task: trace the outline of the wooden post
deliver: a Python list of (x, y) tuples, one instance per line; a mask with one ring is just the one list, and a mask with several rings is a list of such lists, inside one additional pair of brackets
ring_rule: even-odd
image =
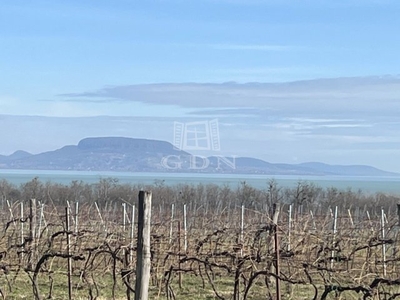
[(25, 242), (24, 235), (24, 221), (25, 223), (24, 216), (24, 205), (22, 201), (20, 204), (20, 221), (21, 239), (22, 250), (21, 253), (21, 259), (23, 262), (25, 250), (24, 245), (24, 240)]
[(174, 211), (175, 205), (173, 204), (171, 204), (171, 213), (170, 226), (169, 241), (170, 245), (172, 242), (173, 226), (174, 216)]
[(72, 266), (70, 254), (70, 234), (69, 213), (69, 209), (68, 205), (65, 209), (66, 219), (66, 224), (67, 244), (67, 253), (68, 259), (67, 257), (68, 263), (68, 299), (71, 300), (72, 298), (72, 284), (71, 280), (72, 270)]
[(313, 230), (316, 231), (316, 225), (313, 212), (312, 211), (311, 209), (310, 212), (310, 213), (313, 225)]
[(383, 275), (385, 278), (387, 274), (386, 257), (386, 250), (385, 231), (385, 220), (384, 215), (385, 215), (383, 207), (381, 209), (381, 227), (382, 245), (382, 252), (383, 270)]
[(126, 203), (122, 203), (123, 211), (123, 225), (124, 239), (125, 237), (126, 221)]
[(398, 222), (399, 227), (400, 225), (400, 203), (397, 203), (397, 208)]
[(280, 204), (278, 203), (274, 203), (273, 208), (273, 215), (274, 235), (275, 253), (276, 265), (275, 269), (276, 273), (276, 298), (277, 300), (281, 300), (280, 279), (279, 280), (280, 272), (280, 255), (279, 251), (280, 251), (279, 247), (278, 226), (278, 220), (280, 208)]
[(43, 216), (44, 204), (39, 201), (40, 208), (39, 225), (37, 235), (37, 239), (39, 240), (38, 243), (40, 243), (40, 239), (42, 224)]
[(36, 222), (36, 200), (34, 199), (30, 199), (29, 205), (30, 203), (29, 209), (30, 213), (29, 218), (30, 224), (29, 222), (30, 237), (31, 241), (32, 239), (32, 243), (34, 243)]
[(79, 203), (77, 200), (75, 203), (75, 231), (76, 235), (78, 233), (78, 229), (80, 228), (78, 228), (79, 212)]
[(373, 234), (374, 234), (375, 231), (372, 223), (370, 215), (368, 209), (366, 212), (369, 222), (370, 227)]
[(335, 249), (334, 251), (335, 246), (335, 242), (337, 230), (337, 222), (338, 208), (339, 207), (335, 206), (335, 210), (333, 222), (333, 229), (332, 227), (333, 233), (332, 249), (331, 254), (331, 268), (332, 270), (335, 258)]
[(179, 288), (182, 289), (182, 281), (181, 264), (181, 223), (182, 222), (178, 221), (178, 259), (179, 265), (178, 263), (179, 269), (178, 278)]
[(150, 241), (151, 211), (151, 207), (152, 193), (145, 191), (139, 191), (139, 198), (138, 231), (137, 254), (136, 276), (135, 293), (135, 300), (148, 300), (148, 291), (150, 275)]
[(29, 256), (28, 263), (29, 267), (31, 264), (32, 260), (35, 260), (36, 252), (36, 242), (35, 244), (36, 236), (36, 200), (34, 199), (30, 199), (29, 204), (29, 231), (30, 245), (31, 252)]
[(288, 240), (287, 251), (290, 252), (291, 250), (291, 233), (292, 217), (292, 204), (289, 205), (288, 218)]
[(243, 256), (243, 252), (244, 238), (244, 215), (245, 207), (243, 204), (241, 207), (241, 211), (240, 228), (240, 239), (239, 237), (240, 250), (241, 256)]
[(131, 218), (131, 222), (130, 239), (130, 259), (129, 263), (130, 265), (132, 264), (133, 266), (133, 248), (134, 238), (135, 220), (135, 205), (132, 206)]
[(352, 227), (354, 228), (354, 223), (350, 209), (348, 209), (348, 213), (351, 223)]
[(183, 222), (184, 228), (183, 227), (184, 231), (184, 251), (186, 255), (187, 253), (187, 207), (185, 203), (183, 207), (184, 218)]

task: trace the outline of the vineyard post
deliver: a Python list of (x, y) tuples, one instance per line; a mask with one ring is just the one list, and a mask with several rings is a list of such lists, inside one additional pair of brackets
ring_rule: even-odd
[(335, 252), (334, 248), (335, 246), (335, 241), (337, 229), (337, 220), (338, 210), (338, 206), (335, 206), (335, 210), (333, 222), (333, 229), (332, 227), (333, 233), (333, 237), (331, 257), (331, 269), (333, 268)]
[(310, 213), (313, 225), (313, 230), (316, 231), (316, 225), (313, 212), (312, 211), (311, 209), (310, 212)]
[(30, 199), (29, 206), (29, 214), (30, 212), (29, 219), (30, 223), (29, 224), (29, 232), (32, 243), (34, 243), (35, 232), (36, 222), (36, 200), (34, 199)]
[(72, 285), (71, 278), (72, 270), (72, 266), (70, 254), (70, 234), (69, 213), (69, 208), (68, 205), (65, 209), (66, 225), (67, 245), (67, 253), (68, 259), (67, 257), (68, 263), (68, 299), (71, 300), (72, 298)]
[(75, 240), (75, 247), (78, 243), (78, 224), (79, 208), (79, 201), (76, 200), (75, 205), (75, 211), (74, 218), (75, 220), (74, 224)]
[[(241, 207), (241, 220), (240, 235), (240, 239), (239, 243), (243, 245), (244, 228), (244, 213), (245, 207), (243, 204)], [(240, 249), (241, 255), (242, 257), (243, 255), (243, 248), (241, 245), (241, 251)]]
[(22, 201), (21, 200), (20, 207), (20, 219), (21, 241), (22, 248), (21, 255), (21, 259), (23, 262), (24, 256), (24, 250), (25, 252), (24, 245), (24, 211), (24, 205)]
[(178, 258), (179, 266), (178, 264), (179, 272), (179, 281), (178, 279), (179, 284), (179, 288), (182, 289), (182, 281), (181, 264), (181, 258), (180, 260), (181, 252), (181, 223), (182, 222), (178, 221)]
[(351, 223), (352, 227), (354, 227), (354, 224), (352, 216), (350, 209), (348, 209), (348, 213)]
[(370, 227), (373, 234), (374, 234), (374, 229), (370, 216), (368, 209), (366, 212), (369, 222)]
[(134, 235), (135, 223), (134, 225), (135, 219), (135, 205), (132, 206), (131, 223), (130, 241), (130, 264), (133, 264), (133, 249)]
[[(42, 223), (43, 216), (44, 204), (39, 201), (40, 206), (40, 210), (39, 225), (37, 234), (37, 238), (40, 239), (40, 238)], [(40, 243), (40, 240), (38, 240), (38, 243)]]
[(393, 268), (394, 272), (396, 269), (395, 256), (396, 258), (397, 250), (398, 238), (400, 222), (400, 203), (397, 203), (397, 211), (398, 221), (396, 226), (394, 226), (395, 230), (395, 235), (393, 249), (392, 253), (393, 255)]
[[(388, 223), (389, 225), (389, 221), (387, 217), (386, 213), (384, 213), (384, 219), (387, 225)], [(390, 215), (390, 212), (389, 213)]]
[(399, 227), (400, 225), (400, 203), (397, 203), (397, 208), (398, 222)]
[(34, 199), (30, 199), (29, 204), (29, 228), (29, 232), (32, 249), (31, 253), (32, 253), (29, 257), (29, 266), (31, 263), (32, 255), (35, 255), (37, 249), (36, 249), (35, 245), (35, 241), (36, 233), (35, 235), (36, 227), (36, 200)]
[[(123, 209), (123, 232), (125, 232), (126, 228), (126, 203), (122, 203)], [(125, 234), (124, 235), (125, 237)]]
[(145, 191), (139, 191), (139, 203), (138, 224), (137, 255), (136, 272), (135, 295), (135, 300), (148, 300), (148, 291), (150, 275), (150, 268), (151, 264), (150, 260), (151, 256), (150, 249), (151, 211), (151, 207), (152, 193)]
[(169, 240), (170, 245), (172, 242), (173, 225), (174, 217), (174, 211), (175, 205), (173, 204), (171, 204), (171, 214), (170, 225)]
[(78, 225), (79, 209), (79, 203), (77, 200), (75, 203), (75, 233), (79, 232), (78, 231)]
[(385, 229), (385, 215), (383, 207), (381, 209), (381, 227), (382, 245), (382, 251), (383, 269), (383, 276), (386, 277), (386, 254)]
[(187, 208), (186, 204), (184, 204), (183, 208), (184, 212), (183, 210), (184, 216), (184, 251), (186, 255), (187, 252)]
[[(70, 203), (68, 200), (66, 202), (68, 207), (70, 216), (73, 215), (73, 214)], [(72, 219), (73, 223), (75, 223), (75, 219), (73, 217)]]
[(288, 218), (288, 241), (287, 250), (288, 252), (291, 251), (291, 233), (292, 217), (292, 204), (289, 205)]
[(278, 221), (280, 208), (280, 204), (278, 203), (274, 203), (273, 208), (273, 216), (274, 236), (275, 255), (276, 265), (275, 269), (276, 277), (276, 300), (280, 300), (281, 299), (280, 280), (280, 258), (279, 247), (278, 226)]

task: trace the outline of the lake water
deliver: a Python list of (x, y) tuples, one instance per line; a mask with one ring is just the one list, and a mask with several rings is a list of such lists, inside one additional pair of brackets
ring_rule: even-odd
[(117, 172), (97, 172), (75, 171), (23, 170), (0, 170), (0, 179), (5, 179), (14, 184), (18, 185), (29, 181), (37, 176), (43, 182), (50, 181), (64, 184), (68, 184), (74, 180), (90, 183), (98, 182), (102, 178), (108, 178), (110, 177), (118, 179), (120, 183), (128, 183), (144, 185), (153, 184), (157, 181), (164, 181), (165, 185), (186, 184), (207, 184), (211, 183), (221, 185), (227, 185), (231, 187), (237, 187), (240, 183), (244, 181), (254, 187), (261, 189), (266, 189), (269, 181), (274, 178), (280, 187), (294, 187), (300, 181), (312, 182), (321, 187), (336, 187), (340, 189), (345, 189), (350, 188), (354, 191), (360, 189), (364, 192), (383, 192), (400, 195), (400, 177), (377, 177), (355, 176), (301, 176), (279, 175), (273, 176), (269, 175), (219, 174), (187, 174), (181, 173), (177, 174), (157, 173), (139, 173)]

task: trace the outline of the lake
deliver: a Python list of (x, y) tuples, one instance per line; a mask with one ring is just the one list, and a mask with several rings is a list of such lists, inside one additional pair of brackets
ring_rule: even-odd
[(164, 181), (165, 185), (186, 184), (208, 184), (227, 185), (234, 188), (244, 181), (255, 188), (266, 189), (268, 182), (272, 179), (276, 180), (280, 187), (294, 187), (300, 180), (314, 183), (319, 186), (324, 188), (329, 187), (335, 187), (341, 189), (351, 188), (354, 192), (360, 189), (364, 192), (384, 192), (394, 194), (400, 194), (400, 177), (378, 177), (356, 176), (319, 176), (261, 175), (229, 174), (198, 174), (172, 173), (140, 173), (118, 172), (100, 172), (78, 171), (31, 170), (0, 170), (0, 179), (5, 179), (10, 182), (17, 185), (30, 181), (37, 176), (43, 182), (50, 181), (64, 184), (68, 184), (74, 180), (82, 181), (88, 183), (96, 183), (102, 178), (116, 178), (121, 183), (128, 183), (144, 185), (153, 184), (157, 181)]

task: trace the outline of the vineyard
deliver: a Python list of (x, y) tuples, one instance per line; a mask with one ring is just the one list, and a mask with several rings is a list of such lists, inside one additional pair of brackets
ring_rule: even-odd
[[(236, 191), (214, 186), (194, 186), (166, 187), (158, 183), (145, 189), (153, 189), (153, 199), (151, 223), (151, 258), (150, 299), (389, 299), (400, 298), (400, 277), (397, 198), (385, 195), (365, 195), (348, 191), (337, 191), (335, 198), (329, 199), (329, 191), (323, 191), (304, 183), (290, 192), (271, 185), (263, 192), (243, 184)], [(3, 194), (1, 215), (0, 256), (0, 298), (5, 299), (68, 299), (69, 291), (74, 299), (134, 299), (137, 237), (137, 194), (140, 187), (128, 187), (109, 180), (90, 187), (81, 183), (78, 189), (75, 182), (68, 186), (45, 184), (35, 180), (19, 188), (3, 184), (1, 190)], [(24, 197), (25, 201), (13, 199), (13, 195)]]

